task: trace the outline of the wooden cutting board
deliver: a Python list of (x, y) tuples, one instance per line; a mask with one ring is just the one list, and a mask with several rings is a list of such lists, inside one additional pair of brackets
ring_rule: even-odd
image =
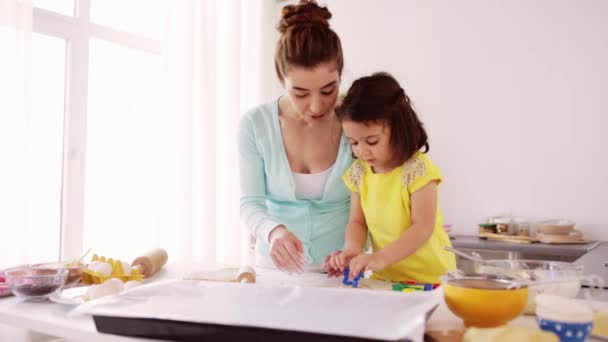
[(565, 236), (555, 235), (539, 234), (534, 238), (526, 236), (520, 236), (499, 234), (487, 233), (481, 233), (478, 235), (482, 238), (485, 238), (496, 241), (500, 241), (507, 242), (525, 244), (535, 243), (556, 244), (585, 244), (590, 242), (582, 238), (582, 235), (575, 235)]
[(529, 244), (535, 242), (531, 237), (500, 234), (488, 233), (481, 233), (478, 235), (482, 238), (486, 238), (492, 240), (499, 241), (516, 243), (525, 244)]
[(449, 330), (447, 331), (426, 331), (425, 333), (424, 340), (430, 342), (463, 342), (464, 330)]

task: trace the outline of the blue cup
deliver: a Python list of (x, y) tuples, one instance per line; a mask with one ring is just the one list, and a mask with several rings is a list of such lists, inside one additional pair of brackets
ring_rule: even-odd
[(577, 323), (557, 321), (537, 317), (537, 321), (539, 325), (540, 329), (554, 333), (559, 336), (560, 342), (584, 342), (587, 338), (592, 330), (593, 324), (592, 322)]

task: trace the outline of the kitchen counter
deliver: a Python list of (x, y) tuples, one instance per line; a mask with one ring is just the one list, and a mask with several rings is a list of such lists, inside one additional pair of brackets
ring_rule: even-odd
[[(36, 332), (36, 333), (22, 339), (10, 339), (15, 342), (38, 342), (57, 341), (55, 337), (60, 337), (63, 342), (87, 341), (92, 342), (141, 342), (150, 340), (97, 333), (92, 317), (88, 316), (67, 316), (72, 307), (47, 301), (43, 302), (24, 302), (14, 297), (8, 297), (0, 299), (0, 336), (7, 337), (2, 330), (2, 325), (15, 327)], [(461, 320), (452, 314), (443, 300), (433, 312), (426, 325), (426, 332), (454, 331), (461, 335), (464, 328)], [(325, 275), (312, 273), (310, 277), (296, 277), (280, 274), (276, 277), (281, 285), (291, 285), (313, 286), (317, 283), (323, 283), (327, 279)], [(182, 276), (184, 272), (175, 267), (169, 267), (145, 282), (154, 282), (163, 279), (171, 279)], [(509, 324), (517, 326), (536, 326), (535, 318), (531, 316), (521, 316)], [(447, 336), (443, 338), (438, 338), (437, 341), (455, 341)], [(596, 302), (603, 307), (608, 307), (608, 302)], [(591, 337), (588, 341), (597, 341)], [(608, 289), (602, 292), (608, 293)], [(437, 291), (441, 291), (440, 287)]]
[(581, 257), (591, 251), (601, 243), (597, 241), (591, 241), (585, 244), (555, 244), (533, 243), (513, 243), (479, 238), (478, 236), (466, 235), (455, 235), (451, 237), (451, 241), (454, 248), (463, 249), (514, 252), (547, 256), (548, 257), (553, 256), (560, 257), (567, 256), (575, 259)]
[[(585, 274), (592, 274), (596, 275), (600, 277), (604, 280), (604, 287), (608, 287), (608, 242), (602, 242), (590, 252), (577, 259), (574, 263), (578, 265), (583, 265), (585, 270)], [(587, 281), (583, 280), (583, 285), (592, 285)], [(608, 295), (607, 297), (603, 300), (608, 300)]]

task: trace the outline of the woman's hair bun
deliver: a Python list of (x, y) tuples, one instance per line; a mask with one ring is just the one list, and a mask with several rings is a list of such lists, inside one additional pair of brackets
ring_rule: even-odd
[(299, 4), (295, 5), (288, 5), (283, 7), (280, 20), (278, 26), (278, 31), (283, 35), (290, 27), (304, 25), (310, 26), (315, 25), (319, 25), (329, 29), (329, 20), (332, 16), (327, 7), (320, 7), (315, 0), (301, 0)]

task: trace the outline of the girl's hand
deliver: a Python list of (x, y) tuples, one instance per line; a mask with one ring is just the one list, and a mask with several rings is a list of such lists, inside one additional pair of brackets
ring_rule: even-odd
[(276, 267), (281, 270), (289, 272), (294, 272), (303, 273), (306, 262), (303, 253), (303, 249), (301, 241), (285, 227), (281, 225), (273, 229), (269, 237), (270, 243), (270, 255)]
[(325, 257), (324, 262), (324, 266), (330, 277), (341, 276), (344, 269), (348, 264), (351, 259), (359, 254), (359, 252), (354, 250), (349, 250), (347, 249), (342, 251), (338, 250), (329, 255)]
[(373, 253), (371, 254), (362, 254), (352, 259), (349, 264), (350, 272), (350, 278), (352, 279), (361, 272), (363, 272), (367, 270), (376, 271), (384, 269), (387, 265), (386, 261), (377, 253)]

